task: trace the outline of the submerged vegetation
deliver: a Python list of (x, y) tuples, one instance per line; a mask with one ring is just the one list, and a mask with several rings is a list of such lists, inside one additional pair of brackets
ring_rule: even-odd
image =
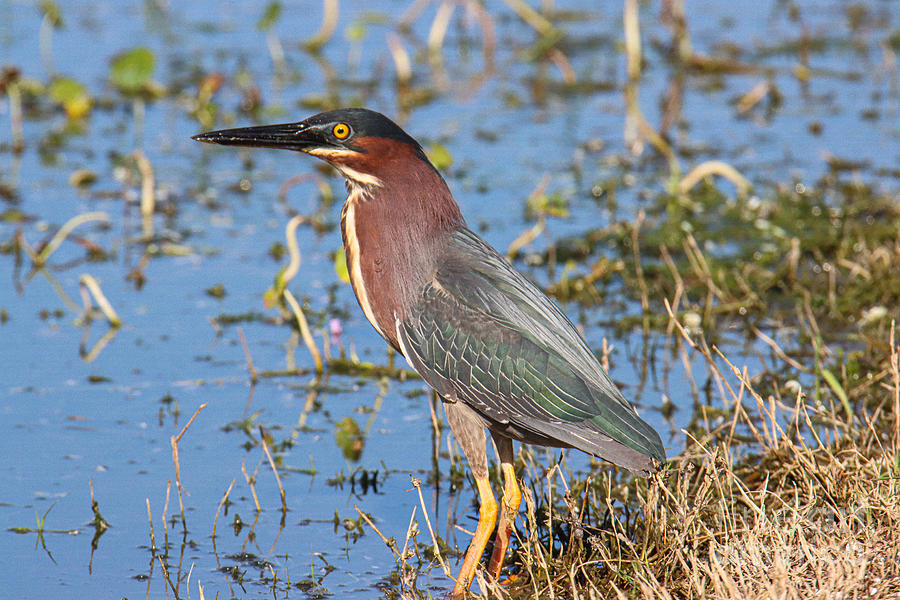
[[(323, 0), (320, 25), (296, 40), (289, 5), (274, 0), (255, 7), (253, 48), (199, 48), (169, 56), (171, 7), (146, 2), (144, 17), (164, 44), (134, 40), (109, 52), (99, 74), (61, 73), (52, 51), (68, 17), (54, 2), (40, 2), (39, 64), (0, 64), (3, 126), (0, 151), (0, 259), (18, 297), (0, 295), (0, 335), (5, 342), (72, 328), (82, 362), (62, 379), (101, 388), (162, 391), (136, 409), (138, 422), (156, 422), (174, 470), (143, 496), (127, 546), (149, 560), (130, 570), (149, 596), (186, 597), (237, 595), (328, 597), (342, 568), (368, 597), (375, 586), (387, 598), (441, 597), (466, 545), (477, 494), (442, 424), (439, 406), (399, 357), (354, 331), (346, 269), (335, 233), (340, 180), (325, 172), (273, 175), (249, 153), (236, 171), (218, 170), (208, 149), (187, 145), (191, 132), (241, 121), (275, 121), (343, 105), (370, 105), (407, 122), (421, 111), (501, 116), (415, 132), (479, 227), (513, 223), (507, 254), (577, 319), (607, 365), (634, 367), (626, 394), (662, 427), (670, 459), (663, 471), (647, 480), (560, 453), (521, 447), (515, 464), (526, 494), (502, 583), (478, 578), (472, 594), (500, 598), (886, 598), (900, 595), (900, 267), (898, 26), (878, 3), (818, 6), (776, 1), (765, 19), (771, 40), (729, 33), (746, 14), (703, 23), (684, 2), (623, 0), (621, 14), (601, 15), (590, 2), (411, 1), (405, 13), (349, 12), (335, 0)], [(424, 414), (432, 435), (431, 461), (363, 456), (385, 413), (404, 411), (403, 399)], [(302, 542), (287, 544), (294, 526), (310, 527), (303, 487), (281, 478), (318, 475), (335, 507), (325, 526), (338, 541), (328, 546), (301, 528)], [(99, 480), (90, 486), (91, 571), (104, 545), (111, 492)], [(37, 535), (36, 546), (58, 561), (50, 534), (81, 531), (57, 524), (65, 507), (35, 513), (37, 528), (14, 523), (12, 533)], [(138, 360), (177, 362), (175, 347), (204, 337), (193, 361), (228, 371), (179, 368), (169, 381)], [(879, 123), (887, 162), (854, 156), (850, 130)], [(370, 506), (398, 477), (415, 498), (412, 515)], [(180, 338), (169, 323), (183, 318), (144, 305), (188, 305), (187, 297), (203, 308), (190, 335)], [(383, 562), (363, 575), (361, 544), (380, 539)], [(230, 378), (247, 398), (242, 412), (218, 401)], [(7, 396), (14, 404), (50, 376), (43, 367)], [(217, 498), (187, 494), (181, 479), (213, 481)], [(317, 453), (323, 440), (337, 447), (343, 463), (323, 466)], [(190, 26), (209, 43), (235, 24)], [(219, 448), (212, 472), (192, 462), (207, 447)], [(168, 275), (203, 265), (175, 282), (190, 288), (158, 291)], [(502, 215), (498, 188), (521, 210), (521, 220)], [(272, 191), (264, 209), (248, 216), (245, 199)], [(203, 283), (197, 276), (223, 255), (230, 262)], [(292, 412), (281, 421), (267, 411), (280, 397)], [(261, 271), (266, 281), (249, 291), (239, 278)], [(353, 394), (364, 398), (337, 410), (325, 402)], [(658, 115), (647, 110), (647, 88), (658, 92)], [(828, 137), (833, 117), (848, 143)], [(408, 440), (390, 430), (389, 452)], [(99, 339), (90, 330), (97, 319), (109, 324)], [(541, 145), (523, 132), (540, 127)], [(437, 526), (442, 502), (447, 529)], [(180, 424), (181, 403), (192, 418)]]

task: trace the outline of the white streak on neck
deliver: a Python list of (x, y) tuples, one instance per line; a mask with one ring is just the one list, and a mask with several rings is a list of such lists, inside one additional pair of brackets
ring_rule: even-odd
[(358, 203), (362, 201), (361, 196), (364, 192), (359, 186), (353, 186), (345, 204), (344, 213), (342, 222), (348, 251), (346, 255), (348, 263), (348, 272), (358, 301), (367, 319), (381, 336), (387, 339), (376, 319), (374, 311), (370, 303), (362, 273), (360, 261), (360, 252), (355, 211)]

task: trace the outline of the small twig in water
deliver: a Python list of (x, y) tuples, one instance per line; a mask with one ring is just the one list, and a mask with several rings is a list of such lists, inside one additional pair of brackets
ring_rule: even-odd
[(246, 469), (245, 460), (242, 458), (241, 470), (250, 489), (254, 502), (256, 511), (258, 514), (261, 510), (257, 494), (255, 488), (256, 475), (257, 475), (259, 467), (262, 463), (261, 460), (254, 472), (253, 476), (249, 475)]
[(109, 216), (104, 212), (88, 212), (76, 216), (68, 220), (56, 233), (43, 249), (35, 256), (31, 256), (34, 263), (35, 267), (42, 267), (70, 233), (78, 226), (85, 223), (94, 221), (109, 222)]
[(155, 533), (152, 518), (152, 513), (149, 498), (146, 498), (146, 504), (149, 524), (150, 528), (151, 542), (151, 550), (154, 554), (156, 552), (157, 548), (155, 540)]
[(290, 291), (285, 289), (283, 293), (285, 299), (289, 305), (297, 321), (301, 335), (308, 350), (312, 356), (315, 366), (316, 373), (320, 375), (324, 372), (323, 362), (320, 353), (312, 336), (305, 316), (299, 304)]
[(280, 493), (282, 505), (282, 513), (283, 519), (287, 511), (286, 500), (286, 494), (281, 482), (279, 474), (265, 439), (265, 434), (261, 426), (259, 428), (260, 437), (262, 446), (271, 468), (274, 474)]
[(255, 368), (244, 333), (242, 328), (239, 327), (237, 330), (241, 341), (251, 376), (251, 383), (256, 383), (258, 380), (258, 374)]
[(418, 493), (420, 503), (429, 533), (432, 539), (434, 552), (444, 573), (447, 577), (451, 577), (451, 571), (443, 559), (440, 548), (433, 530), (424, 501), (421, 488), (421, 483), (419, 479), (411, 475), (411, 481)]
[(172, 451), (173, 461), (176, 477), (176, 486), (178, 493), (180, 512), (183, 527), (186, 531), (186, 519), (184, 511), (182, 495), (183, 490), (187, 493), (182, 486), (180, 476), (180, 467), (178, 445), (180, 440), (201, 410), (207, 406), (207, 403), (202, 403), (182, 429), (177, 436), (171, 436), (170, 441)]
[(170, 498), (171, 484), (170, 478), (167, 482), (166, 494), (163, 512), (162, 515), (162, 521), (164, 529), (164, 544), (163, 553), (167, 555), (169, 547), (168, 534), (167, 515)]
[(97, 280), (91, 274), (82, 274), (79, 279), (79, 285), (81, 293), (84, 311), (83, 318), (85, 322), (89, 321), (92, 308), (91, 295), (95, 299), (100, 309), (109, 322), (111, 327), (116, 328), (121, 327), (121, 321), (116, 312), (104, 294)]
[(378, 535), (388, 548), (398, 557), (400, 556), (400, 552), (397, 546), (395, 538), (387, 538), (377, 527), (368, 516), (355, 505), (354, 508), (371, 529)]
[(142, 217), (146, 218), (152, 216), (155, 210), (155, 179), (152, 165), (142, 150), (136, 149), (132, 154), (142, 178), (140, 210)]
[(218, 504), (213, 526), (212, 535), (213, 545), (215, 543), (217, 524), (218, 517), (222, 508), (227, 502), (230, 494), (236, 482), (236, 478), (234, 478), (222, 498)]

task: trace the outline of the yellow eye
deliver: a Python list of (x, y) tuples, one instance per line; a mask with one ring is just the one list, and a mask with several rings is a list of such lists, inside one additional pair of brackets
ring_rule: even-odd
[(346, 139), (350, 134), (350, 128), (347, 124), (343, 123), (338, 123), (333, 128), (332, 132), (335, 137), (340, 140)]

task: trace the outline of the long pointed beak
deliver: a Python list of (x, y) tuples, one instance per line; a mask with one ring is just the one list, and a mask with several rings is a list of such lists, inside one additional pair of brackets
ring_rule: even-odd
[(314, 127), (310, 127), (302, 122), (259, 126), (255, 126), (222, 130), (202, 133), (191, 137), (197, 141), (223, 145), (257, 147), (280, 148), (301, 151), (314, 147), (321, 146), (323, 142), (320, 132)]

